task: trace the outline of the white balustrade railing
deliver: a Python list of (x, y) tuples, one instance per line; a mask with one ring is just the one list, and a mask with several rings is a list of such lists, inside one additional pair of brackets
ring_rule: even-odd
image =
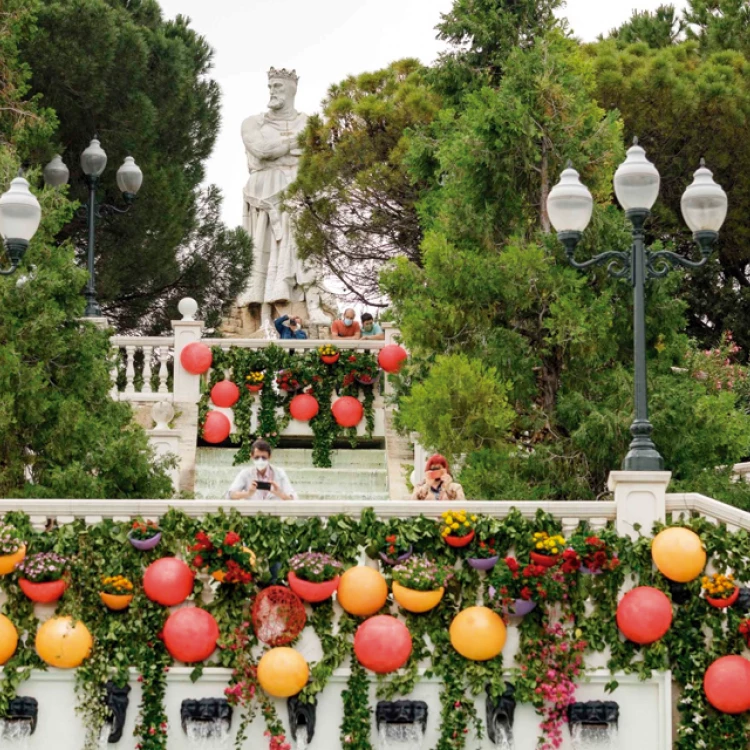
[[(111, 375), (113, 385), (112, 396), (115, 400), (132, 401), (160, 401), (173, 399), (170, 384), (170, 371), (173, 365), (174, 336), (160, 337), (114, 336), (110, 339), (113, 350), (113, 364)], [(124, 379), (124, 386), (121, 391), (120, 384)]]

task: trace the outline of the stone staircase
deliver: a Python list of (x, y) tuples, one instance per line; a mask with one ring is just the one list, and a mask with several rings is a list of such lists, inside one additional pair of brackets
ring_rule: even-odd
[[(332, 468), (314, 468), (312, 461), (312, 450), (304, 448), (275, 449), (271, 463), (285, 469), (300, 499), (375, 501), (389, 500), (386, 454), (382, 449), (345, 449), (332, 451)], [(195, 495), (197, 499), (212, 499), (223, 498), (232, 481), (240, 470), (250, 464), (233, 466), (236, 450), (221, 448), (198, 448), (196, 454), (195, 477)]]

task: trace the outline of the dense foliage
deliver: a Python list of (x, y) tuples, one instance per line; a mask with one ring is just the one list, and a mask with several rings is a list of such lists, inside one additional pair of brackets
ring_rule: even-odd
[[(31, 92), (56, 113), (59, 123), (56, 134), (23, 155), (33, 164), (43, 163), (58, 149), (71, 171), (70, 196), (82, 202), (87, 199), (78, 157), (96, 132), (108, 156), (108, 166), (101, 179), (100, 201), (123, 205), (115, 180), (116, 171), (126, 155), (133, 155), (144, 173), (144, 185), (130, 214), (100, 221), (97, 236), (97, 288), (102, 308), (122, 332), (137, 329), (153, 333), (169, 326), (180, 297), (191, 296), (198, 301), (209, 325), (215, 325), (241, 289), (250, 271), (250, 239), (242, 229), (228, 230), (219, 219), (221, 194), (215, 186), (202, 187), (205, 162), (213, 147), (220, 122), (220, 90), (210, 76), (213, 53), (207, 42), (192, 29), (187, 18), (164, 19), (156, 0), (57, 0), (37, 4), (36, 24), (18, 39), (19, 59), (29, 67)], [(57, 233), (57, 240), (71, 239), (80, 259), (85, 250), (86, 227), (84, 218), (71, 215)]]
[[(651, 565), (651, 537), (620, 538), (610, 527), (594, 530), (582, 522), (571, 538), (583, 562), (589, 562), (592, 548), (620, 561), (597, 575), (586, 574), (571, 558), (539, 578), (528, 564), (536, 533), (561, 534), (559, 523), (541, 511), (532, 519), (512, 510), (505, 518), (479, 517), (475, 523), (477, 535), (473, 545), (458, 551), (442, 542), (438, 520), (423, 518), (377, 520), (368, 510), (358, 520), (342, 514), (325, 520), (215, 514), (198, 519), (173, 510), (158, 520), (164, 536), (157, 549), (140, 553), (126, 541), (131, 524), (106, 520), (88, 527), (83, 519), (37, 532), (21, 512), (6, 517), (32, 554), (51, 552), (69, 559), (71, 584), (55, 611), (82, 619), (95, 637), (94, 651), (76, 674), (77, 694), (91, 743), (96, 741), (106, 712), (100, 700), (105, 680), (125, 683), (129, 666), (139, 673), (143, 691), (135, 733), (143, 750), (164, 750), (167, 739), (164, 693), (171, 659), (158, 635), (170, 611), (148, 600), (142, 589), (143, 569), (154, 560), (175, 554), (184, 556), (201, 532), (212, 538), (238, 537), (254, 551), (258, 559), (253, 585), (208, 583), (206, 576), (195, 577), (193, 604), (210, 611), (219, 623), (221, 637), (216, 664), (229, 668), (227, 697), (242, 706), (242, 728), (259, 712), (266, 724), (270, 749), (287, 743), (276, 709), (257, 683), (256, 667), (263, 650), (247, 620), (256, 591), (285, 577), (294, 556), (309, 550), (328, 554), (348, 567), (356, 564), (363, 548), (371, 548), (391, 532), (413, 547), (416, 555), (452, 570), (442, 603), (429, 613), (415, 614), (385, 606), (403, 618), (413, 638), (413, 652), (404, 669), (378, 680), (377, 696), (387, 700), (411, 694), (420, 679), (418, 665), (426, 659), (441, 683), (438, 750), (462, 750), (486, 730), (475, 705), (476, 696), (485, 690), (496, 699), (512, 684), (517, 702), (533, 704), (540, 717), (539, 748), (556, 748), (567, 704), (575, 699), (576, 685), (591, 658), (600, 663), (603, 651), (609, 670), (649, 677), (653, 670), (671, 669), (682, 690), (676, 749), (745, 750), (748, 717), (720, 714), (708, 706), (701, 685), (706, 668), (721, 655), (742, 653), (747, 626), (740, 608), (714, 609), (701, 594), (701, 577), (685, 585), (673, 586)], [(511, 619), (509, 627), (518, 629), (519, 648), (514, 662), (501, 655), (485, 663), (466, 660), (452, 648), (448, 633), (450, 622), (465, 607), (484, 602), (502, 612), (503, 594), (495, 601), (489, 594), (490, 584), (500, 590), (517, 560), (528, 569), (538, 606), (522, 619)], [(674, 600), (674, 621), (664, 639), (643, 648), (621, 638), (614, 616), (625, 580), (633, 584), (655, 586)], [(354, 634), (361, 619), (336, 611), (329, 602), (308, 608), (308, 622), (322, 643), (322, 658), (311, 665), (311, 681), (299, 697), (309, 701), (326, 688), (332, 674), (352, 652)], [(0, 685), (0, 715), (29, 672), (23, 667), (44, 668), (31, 645), (40, 620), (18, 587), (18, 573), (0, 579), (7, 600), (2, 609), (27, 639), (7, 664)], [(355, 659), (344, 700), (341, 747), (371, 750), (372, 718), (368, 676)], [(747, 534), (697, 518), (686, 523), (699, 534), (714, 567), (719, 571), (731, 570), (739, 583), (750, 579), (746, 554)], [(120, 575), (134, 583), (131, 608), (115, 614), (104, 608), (98, 596), (104, 577)], [(475, 556), (476, 544), (494, 538), (499, 556), (515, 554), (487, 575), (467, 565), (465, 558)], [(381, 568), (389, 582), (395, 575), (387, 565)], [(607, 689), (617, 691), (616, 676)], [(192, 676), (200, 680), (200, 663)]]

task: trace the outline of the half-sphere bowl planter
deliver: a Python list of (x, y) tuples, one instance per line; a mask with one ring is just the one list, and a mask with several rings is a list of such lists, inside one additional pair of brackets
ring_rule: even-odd
[(384, 563), (390, 566), (394, 566), (404, 562), (412, 556), (413, 552), (413, 547), (411, 544), (408, 549), (408, 550), (398, 555), (394, 558), (389, 557), (384, 552), (379, 552), (380, 557)]
[(246, 384), (246, 388), (249, 392), (253, 393), (257, 393), (261, 391), (263, 387), (263, 384)]
[(735, 587), (734, 591), (729, 597), (723, 598), (715, 598), (706, 596), (705, 599), (712, 607), (719, 609), (727, 608), (733, 605), (738, 599), (740, 591), (740, 587)]
[(61, 598), (67, 587), (67, 582), (62, 579), (55, 581), (38, 583), (32, 582), (23, 578), (19, 578), (19, 584), (26, 597), (32, 601), (39, 603), (51, 603), (55, 602)]
[(536, 608), (536, 602), (532, 600), (516, 599), (513, 605), (508, 606), (504, 604), (503, 611), (507, 614), (513, 616), (522, 617), (528, 614)]
[(379, 375), (373, 377), (363, 376), (365, 377), (357, 377), (356, 380), (360, 385), (365, 386), (372, 386), (376, 385), (379, 379)]
[(392, 587), (394, 598), (399, 605), (410, 612), (417, 613), (421, 613), (429, 611), (437, 606), (443, 598), (444, 592), (444, 588), (428, 591), (419, 591), (408, 588), (394, 581)]
[(162, 536), (161, 532), (157, 532), (154, 536), (144, 540), (137, 539), (129, 535), (128, 538), (133, 547), (141, 551), (146, 551), (154, 549), (160, 542)]
[(468, 563), (473, 569), (484, 571), (489, 571), (495, 566), (499, 559), (499, 556), (493, 556), (488, 558), (467, 558)]
[(317, 603), (329, 599), (338, 588), (340, 580), (340, 576), (336, 576), (331, 580), (323, 582), (312, 582), (301, 579), (292, 571), (289, 571), (287, 578), (291, 590), (301, 599), (310, 603)]
[(468, 546), (475, 536), (475, 531), (472, 529), (466, 536), (457, 536), (449, 535), (444, 538), (447, 544), (452, 547), (457, 548)]
[(26, 557), (26, 546), (22, 545), (15, 553), (7, 555), (0, 556), (0, 575), (7, 575), (13, 572), (17, 564), (21, 562)]
[(111, 594), (103, 592), (100, 592), (100, 597), (102, 601), (110, 610), (117, 611), (124, 610), (129, 606), (133, 599), (133, 594)]
[(549, 568), (553, 567), (558, 563), (561, 558), (561, 554), (555, 555), (546, 555), (537, 553), (533, 551), (530, 554), (531, 561), (536, 565)]
[(340, 352), (332, 355), (321, 355), (321, 359), (325, 364), (329, 365), (333, 365), (338, 361), (340, 357)]

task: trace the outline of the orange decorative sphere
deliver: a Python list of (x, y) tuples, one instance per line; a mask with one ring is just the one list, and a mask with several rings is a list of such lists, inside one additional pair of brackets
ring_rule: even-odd
[(708, 668), (704, 677), (704, 689), (708, 702), (719, 711), (729, 714), (740, 714), (750, 709), (750, 662), (741, 656), (735, 655), (728, 655), (715, 660)]
[(223, 408), (231, 408), (236, 404), (240, 396), (240, 391), (237, 385), (231, 381), (226, 379), (213, 386), (210, 393), (211, 400), (215, 406)]
[(286, 698), (296, 695), (306, 686), (309, 676), (309, 667), (304, 657), (294, 649), (287, 647), (276, 647), (265, 653), (258, 664), (257, 671), (257, 676), (259, 684), (268, 695), (279, 698)]
[(87, 658), (93, 646), (93, 639), (87, 627), (80, 621), (74, 622), (70, 616), (64, 617), (54, 617), (44, 623), (37, 632), (35, 642), (37, 652), (40, 658), (51, 666), (59, 668), (76, 668)]
[(0, 575), (6, 575), (12, 573), (14, 570), (16, 565), (24, 559), (26, 554), (26, 546), (22, 545), (15, 553), (0, 556)]
[(319, 405), (317, 400), (310, 394), (298, 394), (292, 399), (289, 406), (291, 416), (296, 420), (301, 421), (308, 421), (317, 415), (319, 411)]
[(476, 661), (485, 661), (493, 658), (501, 652), (506, 640), (506, 627), (501, 617), (488, 607), (474, 606), (461, 611), (453, 620), (449, 629), (451, 643), (458, 653), (468, 659)]
[(226, 415), (218, 411), (209, 411), (204, 422), (202, 434), (205, 441), (214, 444), (220, 443), (228, 438), (231, 430), (231, 425), (230, 421)]
[(165, 606), (174, 606), (182, 603), (192, 593), (194, 581), (194, 574), (185, 562), (174, 557), (158, 559), (150, 564), (145, 572), (143, 580), (144, 590), (149, 599)]
[(373, 615), (385, 605), (388, 594), (388, 587), (385, 579), (377, 570), (364, 566), (359, 566), (348, 569), (341, 577), (337, 592), (337, 600), (341, 607), (350, 614), (362, 617)]
[(188, 372), (192, 374), (199, 375), (208, 371), (212, 364), (212, 353), (210, 348), (202, 342), (197, 341), (189, 344), (181, 351), (180, 358), (180, 362), (183, 368)]
[(652, 541), (652, 558), (656, 566), (665, 577), (676, 582), (685, 583), (693, 580), (700, 575), (706, 565), (706, 554), (699, 536), (691, 530), (683, 527), (672, 527), (662, 530)]
[(385, 372), (393, 374), (399, 372), (403, 363), (408, 357), (406, 350), (401, 346), (393, 344), (389, 344), (382, 349), (378, 356), (378, 364)]
[(18, 633), (16, 628), (9, 618), (4, 615), (0, 614), (0, 665), (5, 664), (15, 652), (18, 641)]
[(343, 396), (335, 401), (331, 407), (331, 410), (335, 420), (339, 426), (348, 428), (357, 426), (363, 418), (364, 410), (362, 405), (359, 400), (351, 396)]

